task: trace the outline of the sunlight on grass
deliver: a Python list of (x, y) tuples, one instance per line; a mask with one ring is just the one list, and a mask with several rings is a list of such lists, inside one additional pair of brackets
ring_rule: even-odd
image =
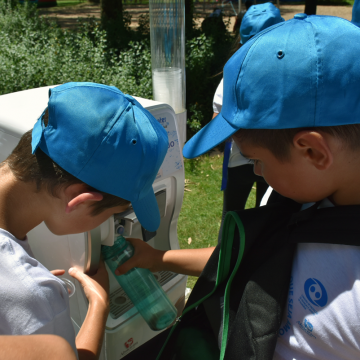
[[(222, 169), (223, 155), (217, 155), (213, 156), (205, 155), (199, 158), (188, 160), (184, 159), (185, 169), (185, 179), (186, 179), (183, 203), (178, 222), (178, 237), (181, 249), (191, 249), (208, 247), (217, 245), (222, 213), (223, 199), (223, 194), (220, 190), (222, 175)], [(255, 206), (255, 190), (253, 189), (246, 204), (246, 208), (250, 208)], [(195, 285), (197, 278), (189, 276), (187, 286), (191, 288)]]
[(57, 0), (57, 7), (62, 7), (75, 6), (80, 4), (85, 3), (85, 1), (71, 0)]

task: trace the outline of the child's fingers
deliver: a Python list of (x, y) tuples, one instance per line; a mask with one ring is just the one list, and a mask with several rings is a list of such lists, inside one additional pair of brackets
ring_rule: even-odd
[(82, 272), (82, 271), (75, 268), (70, 268), (69, 273), (72, 277), (79, 281), (80, 285), (83, 287), (85, 295), (91, 304), (94, 301), (99, 301), (99, 299), (106, 309), (109, 305), (108, 293), (109, 291), (109, 282), (108, 275), (105, 268), (104, 270), (105, 272), (99, 275), (99, 271), (92, 277), (90, 277)]
[(49, 271), (55, 276), (60, 276), (65, 274), (65, 270), (61, 269), (57, 269)]
[(97, 274), (98, 272), (107, 271), (105, 265), (105, 263), (102, 257), (101, 256), (98, 266)]
[(82, 286), (84, 287), (85, 285), (85, 281), (84, 276), (86, 276), (86, 275), (82, 273), (82, 272), (75, 268), (70, 268), (68, 271), (69, 274), (74, 278), (79, 281)]
[(115, 271), (115, 275), (122, 275), (126, 273), (133, 268), (136, 267), (136, 260), (133, 259), (135, 258), (130, 258), (130, 259), (125, 262), (125, 263), (118, 267)]
[(137, 248), (140, 247), (145, 244), (145, 247), (150, 246), (143, 241), (143, 240), (136, 238), (126, 238), (126, 240), (132, 244), (135, 249), (135, 252)]

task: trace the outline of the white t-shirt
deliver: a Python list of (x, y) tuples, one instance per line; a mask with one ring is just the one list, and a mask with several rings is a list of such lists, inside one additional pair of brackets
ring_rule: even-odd
[(69, 297), (65, 285), (34, 258), (27, 239), (20, 241), (7, 231), (0, 229), (0, 335), (54, 334), (62, 337), (67, 340), (77, 354), (75, 343), (75, 332), (71, 322), (69, 306)]
[[(229, 161), (228, 167), (236, 167), (242, 165), (249, 164), (249, 160), (241, 155), (239, 148), (237, 146), (233, 140), (232, 143)], [(213, 99), (213, 109), (214, 113), (220, 113), (222, 108), (223, 100), (223, 79), (222, 79), (218, 86)]]
[[(354, 360), (360, 358), (360, 247), (343, 245), (323, 244), (309, 244), (298, 244), (292, 268), (292, 274), (287, 303), (273, 360), (305, 360), (309, 359), (326, 360)], [(333, 206), (328, 200), (323, 200), (321, 207)]]

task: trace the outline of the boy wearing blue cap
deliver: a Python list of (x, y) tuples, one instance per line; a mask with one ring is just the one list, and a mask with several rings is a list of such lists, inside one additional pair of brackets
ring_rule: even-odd
[[(360, 56), (360, 30), (348, 21), (339, 18), (298, 15), (292, 20), (275, 26), (261, 33), (241, 48), (226, 65), (224, 71), (224, 104), (220, 114), (185, 145), (183, 153), (185, 157), (192, 158), (202, 154), (232, 135), (243, 155), (254, 163), (254, 172), (264, 178), (280, 194), (301, 203), (318, 203), (316, 208), (348, 206), (360, 204), (359, 180), (360, 152)], [(338, 239), (338, 244), (333, 244), (324, 227), (319, 229), (315, 243), (307, 243), (306, 233), (295, 251), (290, 280), (290, 288), (281, 323), (274, 327), (277, 337), (268, 343), (269, 348), (264, 358), (285, 359), (357, 359), (360, 354), (360, 338), (357, 325), (359, 321), (358, 315), (360, 283), (359, 272), (360, 248), (356, 246), (338, 245), (348, 243), (347, 227), (341, 227), (344, 238)], [(256, 333), (254, 324), (248, 328), (247, 337)], [(316, 210), (312, 217), (319, 216), (322, 210)], [(333, 219), (340, 223), (340, 217)]]
[(251, 6), (246, 13), (242, 21), (240, 29), (240, 34), (241, 38), (240, 43), (244, 44), (252, 37), (256, 35), (260, 32), (269, 27), (285, 21), (280, 15), (279, 9), (274, 6), (270, 1), (265, 3)]
[(359, 0), (355, 0), (353, 5), (352, 14), (352, 18), (351, 22), (355, 24), (356, 26), (360, 27), (360, 2)]
[[(323, 359), (358, 359), (360, 355), (359, 313), (360, 301), (360, 243), (359, 238), (360, 184), (360, 29), (346, 20), (334, 17), (298, 14), (293, 19), (268, 28), (250, 40), (229, 60), (224, 69), (224, 101), (221, 113), (199, 132), (184, 146), (183, 153), (186, 158), (197, 157), (232, 136), (243, 154), (254, 163), (255, 173), (264, 177), (268, 184), (286, 198), (278, 203), (258, 208), (228, 214), (225, 221), (221, 250), (215, 249), (195, 286), (182, 316), (163, 347), (159, 359), (192, 359), (191, 354), (187, 357), (182, 356), (191, 342), (198, 344), (197, 359), (201, 358), (202, 345), (212, 350), (214, 359)], [(182, 258), (179, 250), (176, 257), (172, 256), (173, 263), (181, 264)], [(170, 258), (171, 251), (162, 255), (165, 261)], [(220, 300), (224, 297), (224, 309), (219, 309)], [(219, 339), (218, 353), (213, 345)], [(157, 266), (169, 266), (159, 260)]]
[[(108, 277), (105, 266), (101, 263), (96, 276), (90, 277), (73, 268), (68, 272), (80, 282), (89, 301), (88, 313), (76, 339), (70, 317), (68, 293), (61, 281), (34, 259), (26, 236), (27, 232), (44, 221), (50, 231), (58, 235), (84, 232), (95, 228), (113, 214), (125, 211), (131, 203), (142, 225), (149, 231), (155, 231), (160, 224), (160, 216), (152, 185), (167, 151), (168, 141), (166, 132), (153, 116), (134, 99), (113, 87), (91, 83), (69, 83), (50, 89), (48, 106), (40, 117), (32, 130), (25, 133), (11, 155), (1, 164), (0, 211), (0, 335), (50, 334), (59, 335), (68, 341), (80, 358), (97, 358), (100, 353), (105, 324), (109, 310)], [(63, 274), (62, 270), (52, 272), (56, 275)]]

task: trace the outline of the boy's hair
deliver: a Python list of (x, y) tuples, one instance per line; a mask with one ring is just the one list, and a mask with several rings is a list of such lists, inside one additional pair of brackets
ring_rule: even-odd
[[(10, 155), (2, 164), (7, 164), (14, 175), (18, 180), (26, 182), (35, 182), (38, 192), (43, 186), (53, 196), (57, 197), (59, 189), (65, 188), (73, 184), (86, 184), (66, 171), (58, 165), (38, 147), (35, 154), (32, 154), (32, 148), (31, 144), (32, 138), (32, 130), (28, 130), (21, 138), (18, 144)], [(130, 204), (130, 201), (121, 198), (104, 192), (99, 191), (87, 185), (90, 191), (97, 191), (103, 195), (103, 200), (94, 202), (92, 206), (92, 210), (91, 215), (94, 216), (99, 214), (106, 209), (118, 206), (125, 206)], [(44, 119), (44, 123), (47, 127), (48, 119), (48, 111), (45, 112)]]
[(281, 161), (287, 161), (290, 156), (290, 149), (293, 144), (293, 139), (297, 133), (304, 130), (321, 132), (329, 134), (341, 140), (348, 149), (355, 150), (360, 149), (360, 124), (351, 124), (353, 125), (331, 126), (325, 127), (303, 128), (281, 129), (241, 129), (232, 136), (236, 138), (241, 142), (247, 142), (253, 145), (262, 147), (270, 150), (277, 159)]

